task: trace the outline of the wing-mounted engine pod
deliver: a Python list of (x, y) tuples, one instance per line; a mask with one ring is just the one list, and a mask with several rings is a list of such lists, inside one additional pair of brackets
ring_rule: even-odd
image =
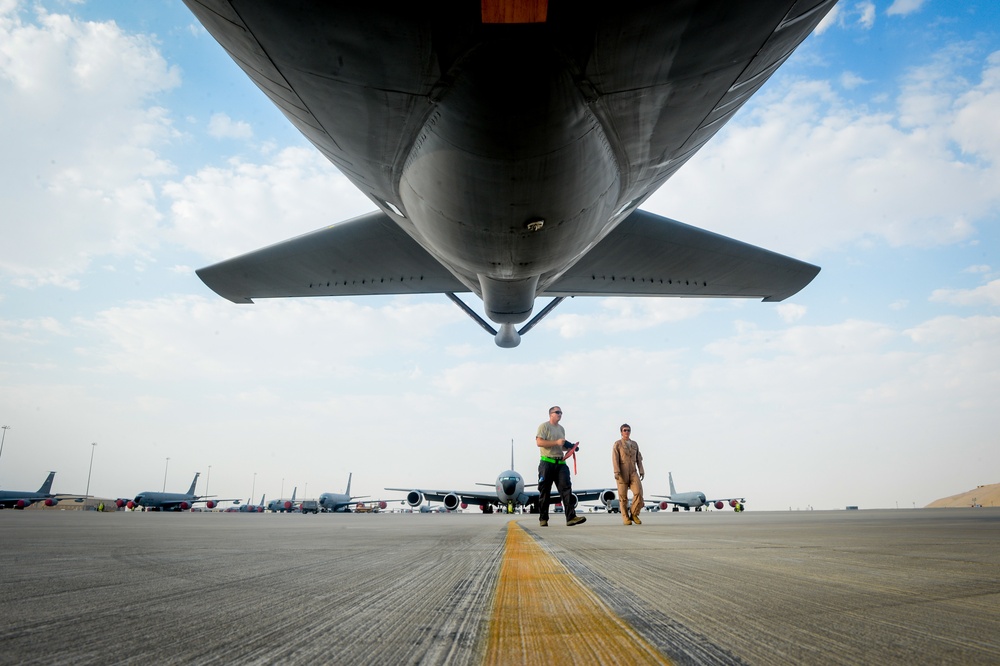
[(406, 496), (406, 501), (409, 506), (414, 507), (418, 507), (422, 505), (424, 501), (423, 494), (416, 490), (414, 490), (409, 492)]
[(450, 510), (454, 510), (458, 508), (461, 502), (460, 497), (454, 493), (450, 493), (445, 495), (443, 499), (443, 503), (446, 509)]
[(578, 506), (579, 502), (578, 498), (575, 494), (571, 493), (571, 497), (572, 507), (574, 509)]
[(616, 499), (616, 492), (612, 489), (606, 489), (600, 493), (599, 497), (599, 501), (606, 507), (613, 501)]

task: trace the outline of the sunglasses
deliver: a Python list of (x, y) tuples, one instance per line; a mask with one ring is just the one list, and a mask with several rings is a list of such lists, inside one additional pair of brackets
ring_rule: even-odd
[(562, 415), (563, 412), (558, 410), (554, 410), (556, 411), (551, 412), (558, 415)]

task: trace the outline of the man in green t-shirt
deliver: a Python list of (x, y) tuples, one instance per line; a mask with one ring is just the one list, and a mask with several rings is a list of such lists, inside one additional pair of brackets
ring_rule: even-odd
[(558, 406), (554, 406), (549, 409), (549, 420), (539, 426), (536, 435), (536, 444), (539, 448), (541, 456), (538, 471), (538, 484), (539, 500), (538, 505), (540, 526), (548, 526), (550, 497), (552, 484), (556, 484), (569, 527), (586, 522), (586, 517), (576, 515), (572, 494), (571, 476), (565, 459), (577, 451), (579, 443), (566, 442), (564, 429), (560, 424), (563, 410)]

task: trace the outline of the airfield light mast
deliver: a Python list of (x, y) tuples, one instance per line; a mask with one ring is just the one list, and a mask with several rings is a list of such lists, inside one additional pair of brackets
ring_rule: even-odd
[(0, 457), (2, 457), (3, 443), (5, 439), (6, 431), (12, 427), (8, 425), (4, 425), (0, 427), (3, 431), (2, 436), (0, 436)]
[(89, 489), (91, 478), (92, 468), (94, 455), (97, 445), (96, 441), (91, 443), (92, 451), (88, 473), (87, 489), (86, 490), (85, 495), (89, 496)]

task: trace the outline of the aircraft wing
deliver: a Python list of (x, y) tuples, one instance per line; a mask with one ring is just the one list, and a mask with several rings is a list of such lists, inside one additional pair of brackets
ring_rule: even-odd
[[(609, 489), (606, 488), (578, 490), (574, 488), (573, 493), (577, 498), (578, 502), (591, 501), (600, 499), (602, 493)], [(532, 502), (537, 501), (539, 496), (538, 491), (527, 491), (523, 494)], [(560, 500), (557, 489), (553, 485), (552, 493), (550, 497), (552, 502), (559, 502)]]
[(410, 492), (414, 490), (422, 494), (425, 500), (444, 502), (445, 496), (452, 495), (458, 496), (464, 503), (487, 502), (495, 504), (499, 502), (495, 488), (492, 492), (480, 491), (433, 490), (409, 488), (385, 488), (385, 490), (391, 491)]
[(805, 287), (820, 271), (819, 267), (764, 249), (644, 211), (636, 210), (550, 285), (544, 292), (552, 296), (651, 296), (760, 298), (765, 301), (781, 301)]
[(254, 298), (415, 294), (471, 291), (383, 212), (375, 212), (284, 241), (198, 270), (197, 275), (217, 294), (235, 303), (252, 303)]

